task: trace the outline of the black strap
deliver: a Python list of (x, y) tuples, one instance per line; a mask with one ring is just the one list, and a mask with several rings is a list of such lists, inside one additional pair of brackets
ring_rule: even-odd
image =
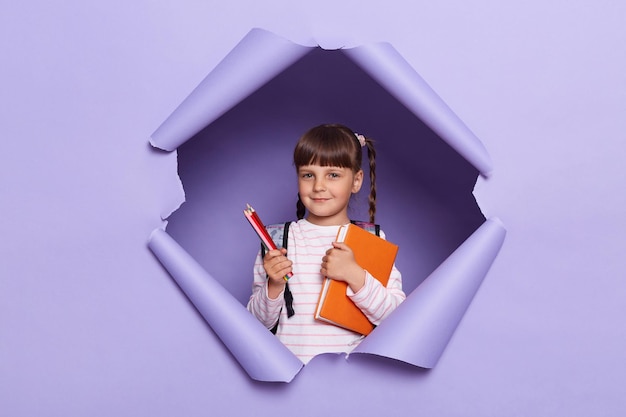
[[(293, 306), (293, 296), (290, 290), (287, 282), (285, 285), (284, 294), (285, 305), (287, 309), (287, 314), (288, 318), (292, 317), (295, 313)], [(288, 239), (289, 227), (292, 222), (285, 222), (283, 232), (282, 247), (287, 249), (288, 243)], [(275, 325), (270, 329), (271, 333), (276, 334), (279, 323), (278, 320)], [(265, 255), (265, 246), (261, 243), (261, 254), (263, 258)]]
[(372, 232), (372, 227), (373, 225), (373, 230), (376, 236), (380, 237), (380, 225), (378, 224), (369, 223), (360, 221), (350, 220), (350, 222), (354, 225), (358, 226)]
[[(292, 317), (295, 313), (293, 306), (293, 296), (289, 288), (288, 281), (285, 285), (284, 296), (285, 303), (287, 310), (287, 314), (288, 318)], [(287, 248), (288, 244), (288, 239), (289, 227), (292, 222), (286, 222), (284, 226), (283, 239), (283, 248)]]

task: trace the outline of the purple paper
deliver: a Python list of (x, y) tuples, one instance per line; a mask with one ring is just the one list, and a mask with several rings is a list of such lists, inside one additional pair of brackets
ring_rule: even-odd
[(369, 74), (425, 123), (433, 129), (439, 136), (477, 168), (483, 176), (488, 176), (493, 169), (491, 159), (482, 143), (421, 77), (389, 43), (377, 43), (344, 50), (346, 55), (360, 65), (363, 70)]
[(357, 353), (370, 353), (395, 359), (425, 368), (431, 368), (435, 366), (470, 304), (501, 247), (506, 233), (499, 219), (489, 219), (453, 253), (382, 323), (352, 352)]
[(156, 229), (150, 239), (149, 247), (204, 318), (250, 376), (254, 380), (285, 382), (290, 382), (303, 365), (291, 352), (259, 323), (254, 317), (205, 271), (164, 231)]
[[(397, 111), (386, 117), (384, 126), (397, 126), (405, 134), (418, 127), (415, 142), (392, 147), (392, 143), (379, 143), (378, 165), (399, 163), (404, 148), (421, 147), (426, 160), (420, 163), (427, 188), (414, 191), (408, 195), (420, 201), (419, 206), (409, 205), (404, 209), (379, 204), (379, 212), (401, 212), (412, 206), (411, 210), (398, 217), (424, 223), (413, 233), (395, 234), (407, 260), (415, 250), (421, 258), (421, 266), (404, 269), (406, 293), (410, 293), (406, 307), (393, 314), (389, 324), (373, 334), (359, 352), (376, 354), (426, 368), (434, 366), (461, 319), (499, 249), (499, 244), (475, 243), (488, 230), (498, 228), (503, 238), (505, 229), (493, 219), (480, 226), (484, 220), (469, 193), (479, 171), (486, 175), (491, 169), (489, 157), (481, 143), (422, 79), (391, 46), (384, 44), (339, 51), (329, 51), (288, 45), (285, 40), (260, 30), (252, 30), (154, 133), (153, 142), (167, 149), (178, 145), (180, 174), (189, 200), (169, 221), (172, 242), (179, 240), (190, 250), (185, 257), (196, 268), (211, 272), (211, 282), (220, 286), (220, 293), (240, 302), (208, 310), (202, 297), (187, 294), (209, 323), (221, 323), (221, 317), (231, 317), (230, 334), (249, 325), (236, 323), (240, 319), (247, 321), (253, 316), (239, 313), (250, 292), (251, 265), (241, 269), (241, 251), (207, 244), (207, 235), (242, 236), (240, 245), (259, 244), (240, 214), (245, 202), (252, 202), (261, 213), (277, 214), (295, 183), (288, 161), (294, 138), (303, 131), (302, 118), (328, 117), (327, 96), (341, 97), (342, 88), (353, 84), (359, 92), (372, 98), (371, 114), (397, 107)], [(259, 375), (253, 371), (256, 340), (251, 345), (249, 336), (226, 344), (242, 366), (258, 380), (291, 380), (291, 368), (285, 372), (289, 377)], [(234, 157), (240, 164), (237, 174), (242, 179), (236, 193), (232, 193), (232, 183), (220, 181), (220, 172), (228, 172)], [(357, 125), (376, 129), (377, 123), (366, 123), (368, 109), (363, 105), (341, 116), (355, 121)], [(270, 70), (258, 72), (245, 70), (245, 87), (233, 89), (212, 89), (216, 85), (235, 85), (242, 75), (240, 67), (250, 68), (267, 65)], [(402, 176), (385, 179), (384, 170), (378, 188), (382, 190), (406, 187)], [(465, 271), (465, 279), (458, 282), (457, 273), (452, 268), (460, 257), (472, 263)], [(259, 189), (256, 183), (258, 172), (271, 173), (273, 187)], [(429, 263), (446, 260), (423, 284), (419, 276), (436, 268), (424, 269)], [(384, 329), (408, 328), (392, 337)], [(285, 119), (278, 130), (271, 114)], [(168, 254), (168, 249), (162, 249), (157, 257), (182, 258)], [(414, 320), (415, 308), (431, 307), (418, 311), (420, 319)], [(347, 74), (345, 79), (332, 80), (336, 74)], [(269, 57), (259, 53), (258, 48), (272, 52)], [(281, 191), (267, 202), (272, 189)], [(276, 358), (285, 354), (273, 352), (267, 355)], [(265, 330), (264, 343), (272, 336)], [(247, 250), (251, 262), (255, 250)], [(337, 107), (334, 118), (343, 114)], [(435, 279), (437, 291), (430, 290)], [(293, 100), (301, 94), (307, 99)], [(345, 94), (349, 97), (355, 93), (347, 90)], [(468, 246), (474, 249), (466, 256)], [(278, 187), (277, 179), (285, 183)], [(223, 340), (222, 332), (214, 328)]]
[(275, 76), (309, 51), (309, 48), (295, 44), (263, 30), (253, 29), (194, 90), (152, 135), (151, 143), (162, 149), (172, 151)]
[[(322, 2), (76, 1), (35, 1), (3, 3), (0, 14), (0, 91), (3, 156), (0, 173), (0, 415), (13, 417), (206, 416), (273, 416), (286, 410), (304, 416), (456, 416), (621, 417), (625, 411), (626, 291), (624, 160), (626, 60), (624, 53), (626, 2)], [(486, 221), (497, 215), (507, 228), (506, 241), (435, 367), (429, 370), (374, 354), (318, 355), (289, 383), (268, 383), (252, 380), (145, 244), (148, 236), (168, 218), (167, 233), (243, 306), (250, 291), (251, 267), (258, 245), (240, 212), (247, 201), (255, 205), (268, 223), (293, 219), (294, 172), (288, 156), (298, 135), (314, 124), (338, 120), (377, 139), (380, 162), (378, 222), (399, 247), (398, 266), (410, 293)], [(351, 48), (387, 40), (480, 139), (492, 158), (494, 170), (488, 179), (358, 67), (345, 51), (313, 49), (170, 153), (149, 145), (150, 135), (249, 31), (259, 25), (303, 45)], [(240, 149), (272, 158), (274, 175), (262, 177), (254, 158)], [(351, 204), (355, 219), (364, 219), (366, 199), (360, 196)], [(249, 189), (244, 178), (256, 178)]]

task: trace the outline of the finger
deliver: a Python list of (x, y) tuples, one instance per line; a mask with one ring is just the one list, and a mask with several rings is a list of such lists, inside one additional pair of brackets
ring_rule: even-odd
[(286, 268), (291, 266), (292, 262), (287, 259), (285, 256), (279, 258), (275, 258), (268, 262), (268, 266), (271, 270), (276, 271), (280, 269)]
[(292, 261), (289, 260), (285, 258), (285, 260), (283, 261), (281, 261), (276, 264), (276, 267), (280, 269), (288, 269), (292, 267)]
[(280, 277), (283, 277), (289, 273), (292, 272), (292, 264), (293, 263), (289, 262), (281, 268), (277, 269), (279, 270), (277, 271)]
[(275, 257), (273, 258), (268, 258), (264, 260), (264, 264), (266, 268), (273, 269), (274, 269), (278, 262), (279, 263), (280, 261), (281, 260)]
[(290, 272), (290, 268), (287, 268), (283, 269), (279, 269), (275, 271), (271, 272), (273, 273), (271, 274), (274, 279), (281, 279)]
[(292, 270), (292, 262), (287, 260), (287, 261), (275, 263), (268, 268), (268, 271), (273, 275), (280, 275), (281, 277)]
[(280, 256), (283, 254), (279, 252), (281, 251), (275, 250), (271, 250), (266, 253), (264, 258), (268, 260), (272, 259), (278, 256)]

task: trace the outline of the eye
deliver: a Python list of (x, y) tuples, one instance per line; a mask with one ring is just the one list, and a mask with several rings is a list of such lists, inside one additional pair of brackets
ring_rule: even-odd
[(335, 179), (340, 178), (341, 175), (339, 173), (333, 172), (328, 174), (331, 179)]
[(313, 178), (313, 174), (311, 173), (302, 173), (300, 178), (307, 179)]

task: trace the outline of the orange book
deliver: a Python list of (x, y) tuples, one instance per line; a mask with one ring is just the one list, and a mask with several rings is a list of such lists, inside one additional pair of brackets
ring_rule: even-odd
[[(357, 263), (385, 286), (387, 285), (398, 250), (398, 246), (375, 235), (353, 224), (340, 227), (337, 237), (337, 241), (346, 243), (353, 252)], [(347, 283), (326, 278), (322, 288), (316, 311), (315, 318), (356, 332), (365, 335), (369, 334), (375, 327), (346, 294)]]

